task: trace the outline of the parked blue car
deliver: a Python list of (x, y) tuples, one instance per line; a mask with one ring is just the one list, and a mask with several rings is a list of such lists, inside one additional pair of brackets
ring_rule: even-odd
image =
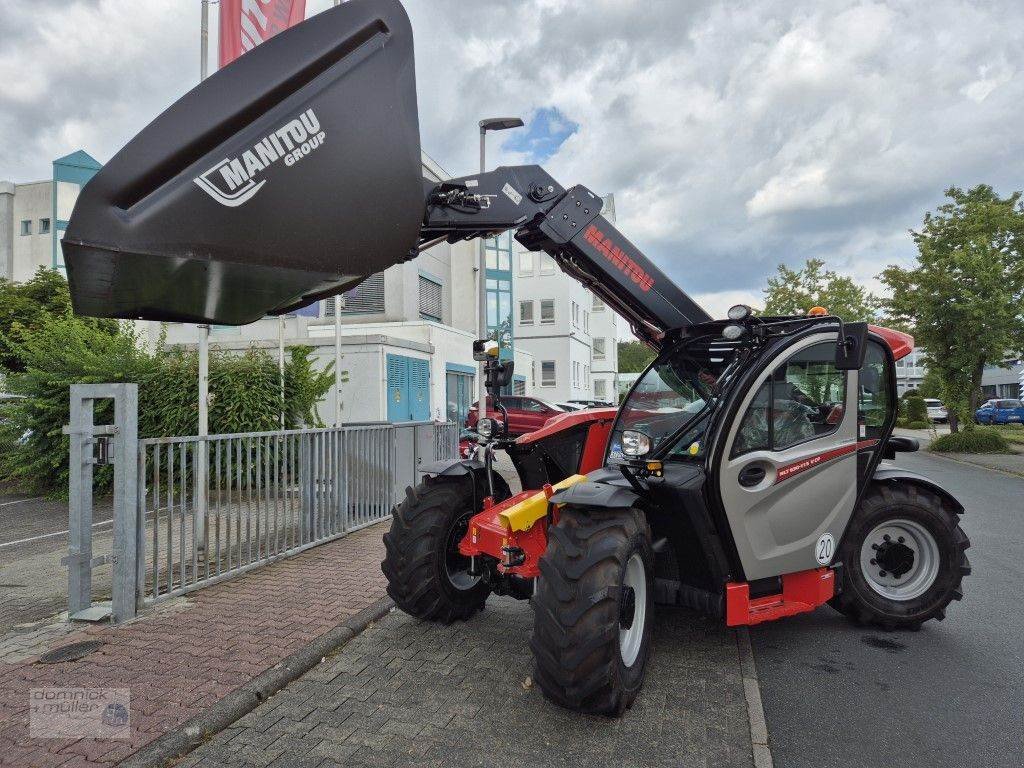
[(1024, 404), (1018, 399), (991, 399), (975, 411), (975, 421), (980, 424), (997, 424), (1020, 423), (1024, 422)]

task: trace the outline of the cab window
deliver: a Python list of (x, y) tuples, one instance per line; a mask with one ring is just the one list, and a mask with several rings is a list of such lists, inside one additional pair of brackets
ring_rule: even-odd
[(867, 347), (864, 364), (859, 371), (858, 380), (859, 387), (858, 400), (858, 423), (864, 427), (864, 436), (869, 437), (879, 437), (889, 412), (889, 388), (888, 369), (884, 349), (878, 342), (870, 341)]
[(823, 342), (797, 352), (777, 368), (759, 390), (742, 418), (732, 452), (733, 457), (755, 450), (784, 450), (804, 442), (824, 436), (836, 431), (843, 418), (845, 405), (846, 375), (834, 367), (835, 345), (831, 342)]

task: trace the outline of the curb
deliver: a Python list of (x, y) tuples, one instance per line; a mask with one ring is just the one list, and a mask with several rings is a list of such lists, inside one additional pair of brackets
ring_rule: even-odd
[(748, 627), (739, 627), (736, 633), (736, 639), (740, 660), (742, 680), (747, 704), (753, 758), (755, 768), (773, 768), (773, 760), (769, 744), (768, 730), (761, 697), (759, 681), (750, 639)]
[(142, 768), (165, 764), (172, 760), (182, 757), (202, 744), (212, 735), (224, 729), (253, 710), (287, 685), (312, 669), (326, 657), (394, 609), (393, 601), (386, 597), (378, 600), (315, 639), (311, 643), (292, 654), (216, 702), (204, 713), (188, 720), (162, 735), (119, 764), (123, 768)]
[[(926, 449), (929, 456), (933, 456), (960, 464), (974, 467), (1002, 474), (1011, 477), (1018, 478), (1024, 478), (1024, 472), (1016, 472), (996, 467), (992, 467), (979, 463), (956, 457), (947, 452), (933, 452)], [(1000, 454), (1004, 456), (1009, 454)]]

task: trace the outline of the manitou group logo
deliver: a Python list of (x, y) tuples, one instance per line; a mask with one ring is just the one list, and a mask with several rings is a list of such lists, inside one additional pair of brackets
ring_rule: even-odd
[(313, 110), (308, 109), (297, 118), (290, 121), (235, 158), (225, 159), (194, 179), (195, 183), (215, 200), (225, 206), (236, 207), (246, 203), (267, 183), (267, 179), (260, 177), (270, 166), (281, 160), (289, 168), (323, 144), (326, 134)]

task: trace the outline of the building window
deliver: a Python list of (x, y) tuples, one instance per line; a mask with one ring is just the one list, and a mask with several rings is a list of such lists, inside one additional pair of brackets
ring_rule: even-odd
[(573, 361), (572, 366), (572, 383), (573, 387), (579, 387), (580, 370), (578, 361)]
[(583, 384), (584, 388), (589, 388), (590, 384), (590, 369), (589, 365), (583, 364)]
[(420, 274), (419, 279), (419, 309), (421, 318), (435, 320), (439, 322), (443, 320), (443, 288), (440, 283)]
[(39, 220), (39, 234), (46, 234), (50, 233), (50, 226), (51, 220), (48, 218), (43, 218)]
[(542, 299), (540, 302), (540, 324), (553, 324), (555, 321), (555, 303), (553, 299)]
[(583, 310), (583, 328), (585, 332), (589, 333), (589, 313), (587, 310)]
[(579, 327), (579, 307), (576, 302), (572, 302), (571, 305), (572, 312), (571, 313), (572, 319), (572, 323), (574, 327)]
[(518, 256), (518, 275), (522, 277), (531, 277), (534, 273), (534, 256), (533, 252), (527, 251), (525, 252), (520, 252)]
[(592, 308), (592, 312), (597, 313), (605, 311), (605, 304), (598, 296), (594, 295), (593, 298)]
[(604, 360), (606, 356), (606, 339), (602, 337), (593, 339), (593, 356), (594, 360)]
[(32, 235), (32, 224), (31, 220), (21, 220), (21, 228), (20, 232), (22, 236)]
[(520, 301), (520, 316), (519, 321), (521, 325), (532, 325), (534, 322), (534, 304), (533, 300)]
[(487, 270), (495, 270), (505, 272), (511, 272), (512, 244), (511, 233), (504, 233), (498, 237), (488, 238), (485, 241), (486, 266)]
[(552, 257), (547, 254), (543, 253), (540, 256), (540, 275), (550, 275), (555, 273), (556, 269), (556, 264)]
[(595, 399), (604, 400), (606, 396), (606, 381), (603, 379), (598, 379), (594, 381), (594, 393)]
[(381, 313), (385, 312), (384, 287), (384, 273), (378, 273), (371, 276), (358, 286), (346, 292), (343, 296), (340, 311), (342, 315), (348, 314)]
[(555, 386), (556, 382), (556, 374), (555, 361), (541, 361), (541, 387), (548, 387)]

